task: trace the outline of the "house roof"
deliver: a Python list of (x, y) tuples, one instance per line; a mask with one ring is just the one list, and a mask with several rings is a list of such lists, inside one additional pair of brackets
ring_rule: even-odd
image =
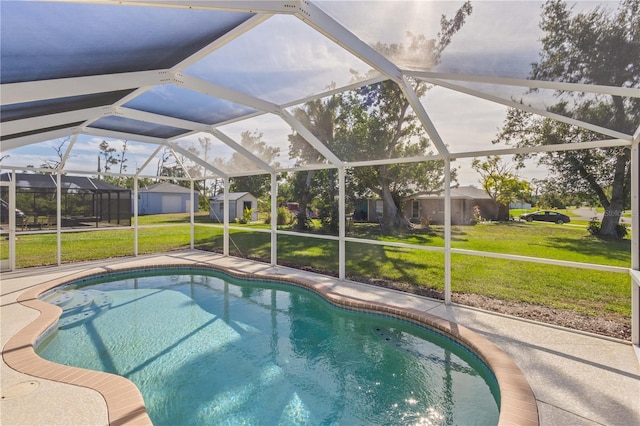
[[(254, 198), (256, 197), (249, 192), (231, 192), (227, 195), (229, 196), (229, 201), (236, 201), (248, 195)], [(224, 199), (224, 193), (222, 193), (215, 196), (210, 199), (212, 201), (223, 201)]]
[[(121, 187), (99, 180), (88, 177), (78, 176), (73, 176), (61, 175), (61, 184), (63, 189), (68, 190), (72, 189), (93, 191), (129, 191), (131, 190)], [(56, 190), (56, 179), (54, 175), (50, 174), (22, 173), (16, 173), (16, 188), (22, 188), (52, 190)], [(0, 175), (0, 181), (10, 182), (11, 178), (11, 173), (4, 173)]]
[[(472, 186), (462, 186), (458, 187), (452, 187), (450, 191), (451, 197), (453, 199), (468, 199), (472, 200), (491, 199), (491, 197), (483, 190), (479, 188)], [(444, 193), (433, 194), (431, 193), (417, 193), (410, 196), (405, 197), (405, 200), (416, 199), (444, 199)]]
[(144, 187), (139, 188), (139, 192), (154, 193), (170, 193), (189, 194), (191, 193), (190, 189), (174, 184), (166, 182), (161, 182)]

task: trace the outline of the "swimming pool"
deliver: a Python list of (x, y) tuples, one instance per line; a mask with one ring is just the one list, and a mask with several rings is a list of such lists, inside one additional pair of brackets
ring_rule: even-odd
[(335, 307), (310, 291), (289, 285), (254, 281), (239, 281), (228, 276), (203, 270), (194, 275), (183, 270), (157, 271), (86, 280), (72, 287), (60, 288), (46, 294), (45, 299), (65, 307), (58, 330), (42, 341), (37, 350), (42, 357), (56, 362), (120, 374), (132, 380), (141, 390), (151, 419), (158, 424), (495, 424), (499, 417), (497, 384), (491, 372), (474, 354), (446, 337), (410, 323), (378, 315), (364, 314)]

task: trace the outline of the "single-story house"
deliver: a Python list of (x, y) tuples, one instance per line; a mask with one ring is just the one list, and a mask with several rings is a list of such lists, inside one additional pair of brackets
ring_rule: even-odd
[[(161, 182), (145, 187), (139, 188), (138, 193), (138, 214), (143, 215), (173, 213), (186, 213), (190, 212), (190, 203), (191, 193), (190, 189), (181, 186), (166, 182)], [(198, 197), (196, 193), (193, 202), (194, 211), (198, 212)]]
[[(242, 219), (245, 209), (252, 209), (251, 217), (251, 221), (256, 221), (258, 218), (258, 200), (254, 195), (248, 192), (234, 192), (228, 194), (229, 204), (229, 221), (231, 222)], [(223, 222), (224, 206), (224, 192), (211, 198), (209, 202), (210, 210), (210, 220), (216, 222)]]
[[(498, 206), (484, 190), (471, 186), (464, 186), (451, 189), (451, 224), (456, 225), (462, 225), (471, 223), (475, 220), (474, 212), (477, 207), (480, 218), (490, 220), (508, 220), (509, 216), (508, 206), (504, 205)], [(414, 221), (421, 221), (428, 217), (431, 224), (444, 224), (444, 193), (435, 194), (427, 193), (417, 193), (404, 198), (404, 215)]]
[(383, 201), (380, 199), (376, 199), (368, 198), (366, 199), (355, 200), (354, 205), (353, 220), (357, 222), (378, 222), (381, 220), (383, 213)]

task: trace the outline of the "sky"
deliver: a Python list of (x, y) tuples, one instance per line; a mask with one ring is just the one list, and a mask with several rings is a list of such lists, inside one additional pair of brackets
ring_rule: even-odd
[[(367, 64), (308, 27), (305, 23), (291, 16), (274, 16), (183, 71), (188, 74), (276, 103), (283, 103), (321, 92), (334, 83), (339, 86), (353, 82), (354, 72), (364, 75), (370, 68)], [(525, 1), (474, 1), (472, 14), (444, 52), (441, 63), (434, 71), (508, 77), (527, 78), (532, 62), (537, 61), (541, 32), (538, 27), (541, 3)], [(381, 43), (407, 43), (407, 32), (433, 39), (439, 32), (441, 14), (451, 17), (463, 2), (456, 1), (400, 2), (324, 1), (318, 3), (320, 7), (368, 44)], [(504, 106), (437, 87), (429, 91), (422, 101), (434, 125), (451, 152), (475, 151), (483, 149), (500, 148), (491, 143), (502, 124), (507, 110)], [(221, 130), (239, 143), (242, 131), (260, 132), (267, 143), (280, 148), (279, 164), (287, 165), (289, 126), (277, 117), (265, 116), (225, 126)], [(96, 171), (98, 146), (104, 138), (81, 135), (66, 166), (73, 170)], [(158, 88), (130, 105), (150, 108), (155, 105), (159, 112), (182, 106), (178, 96), (186, 91), (168, 84)], [(10, 164), (39, 166), (44, 160), (54, 158), (58, 141), (49, 141), (27, 148), (10, 151)], [(131, 172), (142, 165), (155, 149), (154, 145), (129, 141), (127, 153), (127, 171)], [(469, 166), (471, 159), (456, 161), (453, 166), (460, 165), (459, 184), (477, 184), (478, 176)], [(214, 107), (194, 92), (188, 99), (200, 105), (200, 118), (214, 122), (225, 118), (206, 115)], [(524, 89), (490, 87), (485, 85), (477, 87), (509, 99), (523, 97)], [(544, 177), (546, 170), (531, 166), (526, 172), (525, 178)], [(228, 159), (233, 152), (219, 143), (214, 154)], [(179, 144), (186, 147), (197, 144), (198, 134)], [(115, 150), (121, 150), (122, 141), (106, 139)], [(577, 8), (593, 7), (592, 2), (578, 2)], [(147, 170), (154, 174), (157, 161), (152, 161)], [(234, 114), (242, 112), (243, 107), (228, 105), (235, 108)]]

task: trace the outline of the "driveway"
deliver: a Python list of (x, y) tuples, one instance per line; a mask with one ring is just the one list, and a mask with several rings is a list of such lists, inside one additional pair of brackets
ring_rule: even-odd
[[(595, 208), (583, 207), (575, 209), (571, 212), (581, 217), (573, 218), (571, 219), (586, 220), (590, 220), (594, 217), (598, 217), (598, 220), (602, 221), (604, 214), (596, 212)], [(620, 223), (631, 224), (631, 219), (627, 217), (621, 217)]]

